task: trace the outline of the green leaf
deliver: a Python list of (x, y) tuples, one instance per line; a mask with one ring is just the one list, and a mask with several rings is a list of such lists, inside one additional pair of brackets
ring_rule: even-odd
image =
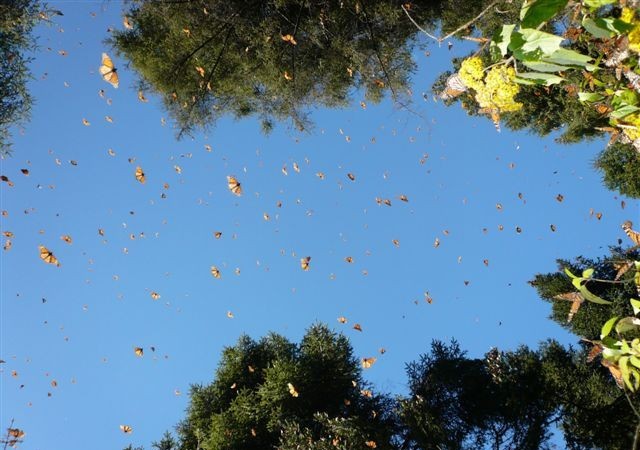
[[(599, 297), (592, 293), (587, 289), (585, 285), (580, 285), (580, 287), (578, 288), (580, 292), (586, 300), (590, 301), (590, 302), (599, 304), (606, 305), (612, 304), (613, 302), (605, 300)], [(578, 280), (574, 280), (574, 285), (575, 283)]]
[(567, 49), (561, 48), (552, 53), (551, 55), (545, 56), (541, 59), (546, 62), (564, 65), (586, 67), (593, 69), (592, 65), (588, 64), (588, 62), (593, 60), (593, 58), (575, 51)]
[(618, 0), (584, 0), (584, 4), (589, 7), (592, 8), (599, 8), (606, 5), (617, 3)]
[(618, 317), (612, 317), (604, 324), (601, 330), (601, 334), (600, 336), (601, 340), (608, 336), (611, 332), (612, 331), (614, 326), (618, 319)]
[(640, 368), (640, 358), (637, 357), (633, 355), (631, 355), (629, 359), (629, 362), (633, 365), (638, 368)]
[(511, 39), (512, 33), (515, 27), (515, 24), (510, 24), (508, 25), (503, 25), (502, 29), (496, 32), (492, 38), (491, 47), (492, 51), (496, 51), (499, 52), (500, 56), (506, 56)]
[(624, 118), (625, 117), (639, 110), (640, 110), (640, 108), (636, 106), (631, 105), (627, 105), (617, 109), (610, 113), (610, 117), (616, 119)]
[(630, 24), (619, 19), (613, 18), (597, 18), (592, 20), (598, 28), (607, 30), (614, 34), (618, 35), (626, 33), (630, 31), (634, 28), (634, 25)]
[(633, 309), (634, 314), (637, 315), (640, 310), (640, 300), (634, 299), (630, 299), (630, 303)]
[(563, 270), (564, 270), (565, 274), (567, 274), (571, 279), (579, 278), (571, 272), (566, 266)]
[(525, 28), (537, 28), (540, 24), (549, 20), (565, 7), (569, 0), (534, 0), (526, 2), (521, 10), (521, 26)]
[(523, 84), (538, 84), (548, 86), (555, 84), (558, 84), (564, 81), (564, 78), (557, 75), (539, 72), (526, 72), (518, 75), (515, 79), (516, 82)]
[(559, 36), (534, 29), (528, 28), (520, 29), (521, 38), (525, 41), (521, 47), (522, 51), (527, 52), (531, 52), (539, 49), (544, 55), (550, 55), (559, 49), (561, 44), (564, 39)]
[(620, 358), (618, 362), (618, 366), (620, 370), (625, 384), (629, 389), (633, 391), (633, 386), (630, 381), (630, 375), (629, 371), (628, 362), (629, 357), (625, 356), (624, 356)]
[(588, 268), (590, 269), (585, 269), (582, 273), (582, 277), (585, 278), (591, 278), (594, 272), (594, 269), (592, 268)]
[(584, 27), (586, 31), (596, 38), (599, 39), (607, 39), (613, 36), (615, 32), (609, 31), (611, 30), (601, 28), (593, 19), (585, 17), (582, 22), (582, 26)]
[(619, 342), (614, 337), (608, 336), (601, 340), (603, 347), (603, 354), (602, 352), (603, 357), (607, 359), (615, 362), (619, 357), (622, 353), (619, 348), (620, 347)]
[(605, 98), (605, 96), (599, 93), (581, 92), (579, 92), (578, 95), (579, 100), (585, 102), (596, 102), (601, 100)]
[(530, 61), (525, 60), (521, 62), (527, 67), (535, 71), (544, 72), (557, 72), (569, 69), (569, 67), (564, 66), (550, 63), (538, 60), (534, 60)]

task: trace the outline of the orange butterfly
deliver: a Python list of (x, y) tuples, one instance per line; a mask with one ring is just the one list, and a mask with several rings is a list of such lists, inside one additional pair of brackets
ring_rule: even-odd
[(134, 347), (134, 351), (135, 355), (139, 357), (143, 357), (144, 353), (144, 352), (143, 348), (139, 347)]
[(298, 391), (295, 388), (291, 383), (287, 383), (288, 389), (289, 389), (289, 393), (294, 397), (298, 397), (299, 395)]
[(120, 428), (123, 433), (128, 434), (132, 433), (133, 430), (131, 426), (127, 425), (120, 425)]
[(567, 323), (571, 322), (575, 314), (577, 313), (585, 299), (579, 292), (569, 292), (554, 296), (554, 299), (570, 301), (572, 304), (570, 310), (568, 314)]
[(102, 53), (102, 61), (99, 71), (105, 81), (111, 84), (114, 88), (118, 88), (119, 83), (119, 79), (117, 74), (117, 70), (114, 65), (112, 60), (106, 53)]
[(373, 364), (377, 361), (377, 358), (376, 357), (373, 357), (369, 358), (362, 358), (361, 361), (362, 367), (366, 369), (371, 368)]
[(235, 177), (231, 176), (227, 176), (229, 190), (235, 195), (237, 196), (241, 196), (242, 194), (242, 190), (241, 185)]
[(622, 224), (622, 228), (625, 233), (631, 240), (635, 245), (640, 245), (640, 232), (638, 232), (632, 229), (633, 224), (631, 221), (627, 221)]
[(220, 279), (221, 277), (221, 275), (219, 269), (215, 266), (211, 266), (211, 273), (214, 278)]
[(312, 257), (308, 256), (304, 258), (301, 258), (300, 262), (302, 270), (307, 271), (309, 270), (309, 265), (311, 258)]
[(51, 251), (50, 251), (45, 247), (41, 245), (39, 246), (40, 254), (40, 258), (45, 262), (51, 264), (53, 264), (59, 267), (60, 265), (59, 261), (58, 260)]
[(143, 184), (145, 183), (146, 179), (145, 174), (140, 166), (138, 166), (136, 167), (135, 176), (136, 180)]

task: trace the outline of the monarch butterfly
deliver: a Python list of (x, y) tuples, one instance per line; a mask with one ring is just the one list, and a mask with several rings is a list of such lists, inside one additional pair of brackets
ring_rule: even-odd
[(140, 166), (138, 166), (136, 167), (135, 176), (136, 180), (143, 184), (145, 183), (146, 179), (145, 174)]
[(131, 426), (127, 425), (120, 425), (120, 429), (123, 433), (128, 434), (132, 433), (133, 430)]
[(287, 386), (289, 390), (289, 393), (294, 397), (298, 397), (299, 395), (299, 394), (295, 388), (291, 383), (287, 383)]
[(343, 316), (342, 316), (337, 319), (339, 323), (343, 324), (347, 323), (347, 318)]
[(119, 79), (117, 74), (117, 70), (114, 66), (113, 62), (109, 56), (105, 53), (102, 53), (102, 61), (99, 71), (105, 81), (111, 84), (114, 88), (118, 88), (119, 83)]
[(363, 332), (361, 331), (363, 331), (361, 325), (357, 323), (352, 327), (357, 331)]
[(440, 98), (443, 100), (448, 100), (457, 97), (467, 91), (467, 86), (463, 82), (458, 73), (455, 73), (448, 77), (445, 83), (445, 87), (440, 94)]
[(154, 291), (153, 290), (150, 294), (150, 295), (153, 300), (157, 300), (161, 298), (160, 294)]
[(218, 279), (222, 277), (221, 276), (219, 269), (215, 266), (211, 266), (211, 268), (210, 270), (213, 277)]
[(227, 176), (229, 190), (235, 195), (237, 196), (241, 196), (242, 194), (242, 190), (241, 185), (235, 177), (231, 176)]
[(59, 267), (60, 265), (59, 261), (58, 260), (50, 250), (49, 250), (45, 247), (41, 245), (39, 246), (40, 254), (40, 258), (45, 262), (51, 264), (53, 264)]
[(369, 358), (362, 358), (361, 361), (362, 367), (366, 369), (371, 368), (373, 364), (377, 361), (377, 358), (373, 357)]
[(281, 38), (282, 40), (291, 44), (295, 46), (296, 44), (297, 46), (297, 42), (293, 36), (289, 34), (281, 36)]
[(638, 232), (632, 229), (633, 224), (631, 221), (627, 221), (622, 224), (622, 228), (625, 233), (631, 240), (635, 245), (640, 245), (640, 232)]
[(564, 300), (572, 302), (570, 310), (567, 319), (567, 323), (571, 322), (575, 314), (577, 313), (585, 299), (579, 292), (571, 292), (567, 293), (561, 294), (554, 296), (554, 298), (560, 300)]
[(307, 271), (309, 270), (309, 265), (311, 258), (312, 257), (308, 256), (304, 258), (301, 258), (300, 263), (302, 270)]
[(144, 352), (143, 348), (139, 347), (134, 347), (134, 351), (135, 355), (139, 357), (143, 357), (144, 353)]

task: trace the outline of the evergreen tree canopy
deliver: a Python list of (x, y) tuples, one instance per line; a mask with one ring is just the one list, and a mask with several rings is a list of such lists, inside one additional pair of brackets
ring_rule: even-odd
[(640, 152), (630, 144), (616, 143), (609, 146), (601, 152), (594, 163), (595, 167), (603, 172), (603, 182), (606, 187), (611, 190), (615, 190), (626, 196), (634, 198), (640, 198)]
[(549, 341), (535, 351), (525, 347), (509, 352), (490, 351), (481, 359), (469, 359), (454, 340), (449, 346), (435, 340), (429, 353), (407, 366), (410, 396), (401, 402), (400, 414), (404, 429), (404, 448), (454, 450), (489, 448), (496, 449), (550, 449), (551, 426), (555, 424), (563, 431), (567, 447), (572, 450), (601, 449), (629, 449), (633, 440), (636, 419), (623, 391), (618, 388), (607, 370), (596, 362), (587, 362), (587, 352), (564, 348), (554, 341)]
[(35, 40), (30, 32), (41, 17), (47, 17), (45, 12), (40, 13), (41, 5), (39, 0), (12, 0), (0, 2), (0, 59), (2, 63), (0, 67), (0, 155), (7, 154), (10, 150), (10, 127), (21, 124), (28, 119), (31, 106), (33, 100), (27, 89), (27, 82), (31, 76), (28, 66), (31, 59), (27, 54), (35, 48)]
[[(624, 317), (634, 315), (628, 300), (637, 296), (636, 288), (633, 283), (634, 269), (629, 262), (640, 257), (638, 250), (624, 251), (619, 247), (612, 247), (609, 255), (596, 259), (586, 258), (581, 256), (571, 260), (557, 259), (559, 271), (554, 273), (539, 274), (529, 283), (535, 287), (542, 299), (552, 303), (551, 319), (579, 337), (595, 340), (599, 339), (603, 324), (612, 316)], [(587, 269), (594, 268), (593, 278), (611, 281), (605, 282), (591, 281), (586, 284), (589, 291), (602, 298), (612, 302), (612, 305), (603, 305), (585, 301), (581, 303), (580, 308), (569, 320), (569, 313), (573, 302), (560, 297), (564, 294), (576, 292), (576, 288), (572, 285), (571, 279), (562, 271), (566, 268), (577, 275)], [(617, 278), (619, 270), (624, 267), (628, 268), (626, 272), (620, 276), (618, 282), (613, 282)]]
[(144, 87), (160, 94), (181, 131), (188, 131), (195, 127), (205, 127), (226, 114), (238, 117), (257, 115), (268, 130), (274, 119), (290, 119), (299, 128), (308, 128), (307, 109), (314, 105), (331, 106), (347, 106), (351, 89), (363, 88), (369, 101), (380, 101), (385, 90), (392, 90), (394, 96), (402, 97), (414, 64), (411, 59), (413, 28), (406, 25), (398, 1), (380, 0), (370, 2), (327, 0), (323, 1), (289, 0), (254, 1), (234, 0), (210, 0), (202, 2), (166, 2), (144, 1), (134, 6), (127, 15), (132, 28), (114, 33), (112, 42), (139, 73)]
[(308, 330), (300, 344), (295, 344), (276, 334), (271, 334), (257, 342), (246, 336), (241, 337), (236, 345), (225, 349), (213, 383), (206, 386), (196, 385), (191, 388), (191, 400), (185, 420), (177, 426), (178, 442), (168, 441), (165, 435), (163, 450), (177, 449), (188, 450), (199, 448), (210, 450), (227, 449), (267, 449), (271, 448), (292, 449), (304, 441), (305, 448), (324, 448), (326, 440), (336, 440), (345, 449), (355, 448), (355, 442), (375, 442), (377, 448), (391, 448), (395, 425), (391, 410), (393, 403), (389, 398), (371, 392), (362, 379), (361, 370), (346, 337), (334, 333), (322, 325), (315, 325)]

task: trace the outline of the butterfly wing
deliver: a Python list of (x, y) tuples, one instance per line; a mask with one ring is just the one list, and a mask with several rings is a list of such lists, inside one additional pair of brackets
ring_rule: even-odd
[(102, 53), (102, 67), (103, 65), (106, 69), (110, 71), (114, 69), (114, 65), (112, 60), (111, 59), (106, 53)]
[(111, 84), (115, 88), (117, 88), (119, 84), (119, 79), (117, 74), (117, 70), (114, 65), (110, 57), (106, 53), (102, 53), (102, 63), (100, 67), (99, 66), (99, 71), (105, 81)]
[(231, 176), (227, 176), (228, 184), (228, 186), (230, 190), (233, 194), (237, 196), (241, 196), (242, 194), (242, 190), (241, 185), (235, 177)]
[(136, 180), (144, 184), (146, 180), (145, 174), (140, 166), (139, 165), (136, 169), (135, 176)]

